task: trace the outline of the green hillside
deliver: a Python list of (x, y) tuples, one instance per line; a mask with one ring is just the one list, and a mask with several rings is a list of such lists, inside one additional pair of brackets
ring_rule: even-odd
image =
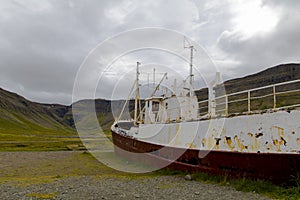
[(25, 149), (43, 149), (47, 150), (58, 149), (67, 149), (67, 146), (71, 144), (80, 144), (76, 131), (68, 125), (68, 120), (65, 120), (63, 110), (67, 111), (68, 106), (54, 105), (47, 105), (31, 102), (16, 94), (0, 89), (0, 149), (7, 150), (15, 150), (20, 148)]
[[(44, 104), (32, 102), (19, 95), (4, 90), (0, 88), (0, 151), (7, 150), (15, 151), (16, 150), (71, 150), (84, 149), (76, 131), (73, 119), (72, 106), (68, 106), (55, 104)], [(83, 107), (83, 110), (86, 106), (95, 105), (97, 115), (99, 123), (107, 134), (114, 119), (111, 112), (111, 101), (107, 100), (98, 99), (94, 101), (90, 100), (84, 100), (74, 103)]]

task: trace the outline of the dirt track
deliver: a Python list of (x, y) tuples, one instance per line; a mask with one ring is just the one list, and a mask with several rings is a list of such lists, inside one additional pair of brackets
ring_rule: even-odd
[(215, 199), (268, 199), (254, 193), (245, 193), (237, 191), (230, 187), (219, 186), (193, 181), (186, 181), (183, 177), (179, 176), (138, 175), (130, 175), (113, 170), (100, 163), (89, 155), (81, 152), (0, 152), (0, 199), (9, 199), (13, 200), (18, 199)]

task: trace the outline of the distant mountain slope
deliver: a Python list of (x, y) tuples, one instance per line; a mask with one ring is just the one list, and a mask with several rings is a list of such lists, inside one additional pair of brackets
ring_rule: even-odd
[(64, 134), (74, 134), (74, 130), (69, 127), (68, 121), (64, 119), (64, 114), (68, 111), (69, 107), (68, 106), (56, 105), (41, 104), (32, 102), (14, 93), (9, 92), (4, 90), (0, 88), (0, 132), (11, 133), (22, 133), (26, 134), (28, 132), (35, 133), (35, 132), (39, 133), (42, 132), (49, 134), (57, 134), (57, 132), (64, 132)]
[[(89, 110), (90, 107), (94, 107), (98, 118), (99, 123), (102, 129), (107, 130), (109, 130), (111, 125), (114, 121), (114, 117), (118, 117), (119, 116), (114, 116), (114, 114), (119, 113), (123, 106), (125, 102), (125, 100), (113, 100), (113, 101), (101, 99), (98, 99), (94, 100), (82, 100), (77, 102), (72, 105), (73, 109), (74, 107), (78, 110), (84, 111)], [(134, 101), (130, 100), (129, 103), (129, 108), (128, 106), (129, 111), (133, 111), (134, 107)], [(72, 109), (70, 109), (69, 110), (67, 114), (66, 112), (66, 116), (73, 117)], [(74, 114), (76, 117), (78, 113), (74, 112)]]
[[(95, 105), (95, 108), (99, 122), (103, 129), (108, 130), (114, 119), (112, 114), (111, 107), (112, 101), (100, 99), (92, 100), (82, 100), (73, 104), (72, 106), (58, 105), (60, 104), (44, 104), (32, 102), (17, 94), (4, 90), (0, 88), (0, 133), (22, 135), (38, 133), (38, 134), (42, 133), (46, 135), (55, 135), (76, 134), (75, 126), (73, 118), (72, 108), (75, 104), (78, 107), (86, 108), (86, 106)], [(124, 100), (114, 101), (114, 105), (118, 107), (122, 106)], [(130, 104), (130, 110), (134, 109), (132, 101)]]

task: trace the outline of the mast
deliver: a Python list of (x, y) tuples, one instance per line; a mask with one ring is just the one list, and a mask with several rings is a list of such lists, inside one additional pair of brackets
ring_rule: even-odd
[[(189, 80), (189, 84), (190, 96), (192, 96), (193, 90), (193, 58), (194, 50), (194, 46), (190, 44), (190, 43), (184, 36), (184, 48), (189, 48), (190, 50), (190, 69)], [(185, 42), (186, 40), (189, 45), (187, 46), (185, 46)]]
[(190, 97), (192, 96), (193, 84), (193, 56), (194, 46), (191, 46), (189, 47), (191, 51), (190, 54)]
[(140, 99), (139, 84), (139, 70), (140, 62), (137, 62), (136, 75), (136, 90), (135, 103), (134, 118), (134, 124), (137, 125), (138, 119), (138, 109), (141, 109), (139, 108), (140, 106)]
[(155, 88), (152, 94), (151, 95), (152, 98), (154, 96), (156, 92), (159, 88), (165, 77), (166, 78), (167, 77), (167, 73), (164, 73), (163, 77), (162, 78), (158, 84)]

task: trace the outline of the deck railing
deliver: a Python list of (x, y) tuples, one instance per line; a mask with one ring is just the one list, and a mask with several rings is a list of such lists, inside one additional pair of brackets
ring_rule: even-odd
[(294, 80), (292, 81), (284, 82), (256, 88), (233, 93), (223, 95), (215, 97), (215, 99), (199, 101), (199, 112), (198, 110), (199, 117), (204, 116), (212, 113), (208, 113), (210, 104), (209, 101), (215, 101), (216, 105), (216, 116), (228, 116), (231, 114), (235, 114), (239, 113), (246, 114), (250, 114), (254, 112), (259, 112), (268, 110), (271, 111), (276, 111), (278, 110), (295, 108), (300, 106), (300, 80)]
[[(227, 117), (232, 115), (245, 114), (259, 113), (266, 112), (274, 112), (278, 110), (288, 109), (292, 109), (300, 106), (300, 79), (291, 81), (274, 84), (262, 87), (252, 88), (254, 89), (245, 90), (228, 94), (219, 95), (213, 99), (208, 99), (202, 100), (198, 102), (198, 119), (206, 119), (212, 117)], [(168, 110), (174, 110), (178, 111), (178, 117), (180, 114), (182, 107), (178, 107), (168, 108)], [(210, 106), (215, 104), (215, 115), (212, 114)], [(154, 112), (155, 116), (154, 122), (159, 120), (158, 112)], [(145, 110), (140, 115), (145, 116), (146, 115)], [(210, 103), (214, 100), (214, 104)]]

